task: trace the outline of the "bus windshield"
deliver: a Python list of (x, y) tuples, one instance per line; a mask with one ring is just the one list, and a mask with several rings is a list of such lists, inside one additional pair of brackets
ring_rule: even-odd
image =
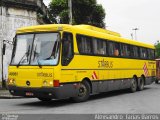
[(59, 56), (59, 49), (60, 37), (59, 33), (38, 33), (36, 34), (27, 34), (17, 35), (16, 38), (16, 44), (14, 49), (13, 52), (11, 63), (11, 65), (18, 65), (16, 66), (23, 65), (57, 65)]

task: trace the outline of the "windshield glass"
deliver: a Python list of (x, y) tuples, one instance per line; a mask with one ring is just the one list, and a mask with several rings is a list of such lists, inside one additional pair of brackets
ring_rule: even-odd
[(58, 63), (59, 53), (59, 47), (60, 37), (59, 33), (41, 33), (37, 34), (33, 34), (17, 35), (16, 40), (16, 47), (13, 53), (11, 65), (47, 65), (55, 65)]

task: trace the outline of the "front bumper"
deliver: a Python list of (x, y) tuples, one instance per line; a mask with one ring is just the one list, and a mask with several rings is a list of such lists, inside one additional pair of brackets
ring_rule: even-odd
[[(58, 87), (48, 88), (44, 87), (38, 88), (33, 88), (21, 87), (13, 86), (9, 85), (8, 87), (11, 94), (15, 96), (31, 97), (42, 98), (47, 98), (62, 99), (73, 97), (77, 96), (78, 94), (78, 89), (72, 84), (65, 84), (65, 85)], [(32, 93), (30, 94), (27, 93)]]

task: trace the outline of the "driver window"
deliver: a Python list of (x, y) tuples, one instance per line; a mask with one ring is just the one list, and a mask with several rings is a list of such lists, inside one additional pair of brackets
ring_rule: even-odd
[(70, 33), (68, 33), (64, 32), (63, 35), (62, 50), (62, 65), (67, 66), (70, 62), (72, 59), (74, 55), (73, 48), (73, 35)]

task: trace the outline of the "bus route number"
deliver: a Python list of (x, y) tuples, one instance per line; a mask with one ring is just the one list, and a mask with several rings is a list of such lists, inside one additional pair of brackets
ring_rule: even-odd
[(99, 61), (98, 62), (98, 68), (113, 68), (113, 61), (105, 61), (104, 59)]

